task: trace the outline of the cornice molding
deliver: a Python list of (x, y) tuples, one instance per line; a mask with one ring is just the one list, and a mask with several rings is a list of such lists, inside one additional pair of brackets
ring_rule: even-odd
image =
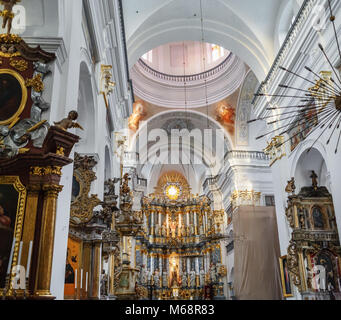
[(60, 71), (68, 56), (68, 53), (65, 44), (64, 39), (60, 37), (23, 37), (27, 44), (31, 46), (39, 46), (44, 50), (48, 52), (54, 53), (56, 55), (56, 59), (57, 65)]

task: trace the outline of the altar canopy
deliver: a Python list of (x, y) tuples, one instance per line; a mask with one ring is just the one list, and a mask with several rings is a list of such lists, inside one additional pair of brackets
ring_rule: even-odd
[(235, 238), (234, 242), (235, 254), (235, 280), (234, 287), (236, 296), (238, 300), (275, 300), (282, 299), (281, 288), (280, 268), (278, 258), (280, 255), (275, 208), (274, 207), (250, 206), (241, 206), (236, 211), (233, 217), (233, 221)]

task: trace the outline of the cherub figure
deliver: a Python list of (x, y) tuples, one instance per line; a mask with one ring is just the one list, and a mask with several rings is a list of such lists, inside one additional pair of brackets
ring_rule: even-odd
[(82, 126), (76, 122), (75, 122), (78, 118), (78, 113), (75, 111), (70, 111), (67, 118), (64, 119), (59, 122), (54, 122), (55, 126), (56, 126), (66, 131), (67, 130), (73, 128), (80, 128), (78, 129), (84, 130)]
[(288, 183), (285, 189), (286, 192), (293, 195), (295, 194), (296, 185), (295, 187), (295, 180), (293, 176), (289, 182), (288, 180)]
[(20, 0), (2, 0), (0, 1), (3, 6), (4, 6), (4, 10), (2, 11), (0, 11), (0, 16), (2, 16), (3, 20), (2, 28), (5, 29), (7, 24), (7, 34), (10, 34), (10, 32), (12, 28), (12, 23), (14, 16), (14, 14), (12, 10), (14, 5), (18, 2), (20, 2)]

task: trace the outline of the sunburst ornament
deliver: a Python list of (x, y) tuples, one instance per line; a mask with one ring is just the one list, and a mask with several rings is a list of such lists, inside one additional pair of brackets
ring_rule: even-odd
[(179, 198), (180, 194), (180, 188), (176, 185), (172, 184), (168, 186), (167, 185), (166, 192), (165, 190), (167, 197), (171, 200), (177, 200)]
[[(292, 94), (282, 95), (274, 95), (262, 93), (254, 94), (257, 96), (289, 98), (297, 99), (297, 102), (290, 106), (272, 107), (266, 108), (267, 111), (272, 111), (273, 115), (262, 117), (248, 121), (248, 123), (260, 120), (267, 120), (268, 125), (278, 124), (277, 128), (258, 137), (255, 139), (260, 139), (273, 134), (279, 131), (280, 133), (275, 135), (281, 136), (289, 132), (294, 129), (300, 128), (299, 132), (296, 133), (287, 140), (283, 139), (279, 147), (294, 138), (305, 133), (305, 139), (320, 128), (320, 132), (315, 140), (308, 150), (308, 153), (315, 144), (323, 135), (327, 131), (331, 132), (326, 143), (329, 144), (334, 135), (338, 137), (335, 148), (335, 153), (337, 153), (341, 135), (340, 125), (341, 123), (341, 81), (339, 73), (331, 62), (322, 44), (318, 46), (332, 71), (328, 72), (322, 71), (318, 73), (306, 66), (304, 67), (307, 72), (315, 77), (314, 82), (305, 76), (298, 74), (281, 66), (281, 70), (303, 80), (307, 85), (306, 89), (292, 87), (281, 83), (278, 88), (296, 92)], [(337, 44), (338, 52), (341, 60), (341, 52), (335, 25), (335, 17), (332, 10), (330, 0), (328, 0), (330, 15), (330, 20), (333, 26), (335, 39)], [(305, 125), (301, 130), (301, 125), (304, 121)]]

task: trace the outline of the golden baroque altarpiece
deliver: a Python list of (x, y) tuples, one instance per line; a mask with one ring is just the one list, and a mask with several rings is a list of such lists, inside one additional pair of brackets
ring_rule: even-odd
[(295, 182), (293, 177), (288, 183), (286, 190), (289, 194), (286, 212), (286, 216), (291, 229), (292, 229), (292, 235), (288, 249), (287, 259), (287, 263), (292, 282), (297, 288), (304, 299), (328, 299), (337, 297), (339, 299), (341, 295), (340, 278), (341, 280), (341, 251), (334, 210), (332, 197), (326, 187), (318, 186), (317, 176), (314, 171), (311, 172), (312, 186), (303, 187), (298, 194), (295, 194)]

